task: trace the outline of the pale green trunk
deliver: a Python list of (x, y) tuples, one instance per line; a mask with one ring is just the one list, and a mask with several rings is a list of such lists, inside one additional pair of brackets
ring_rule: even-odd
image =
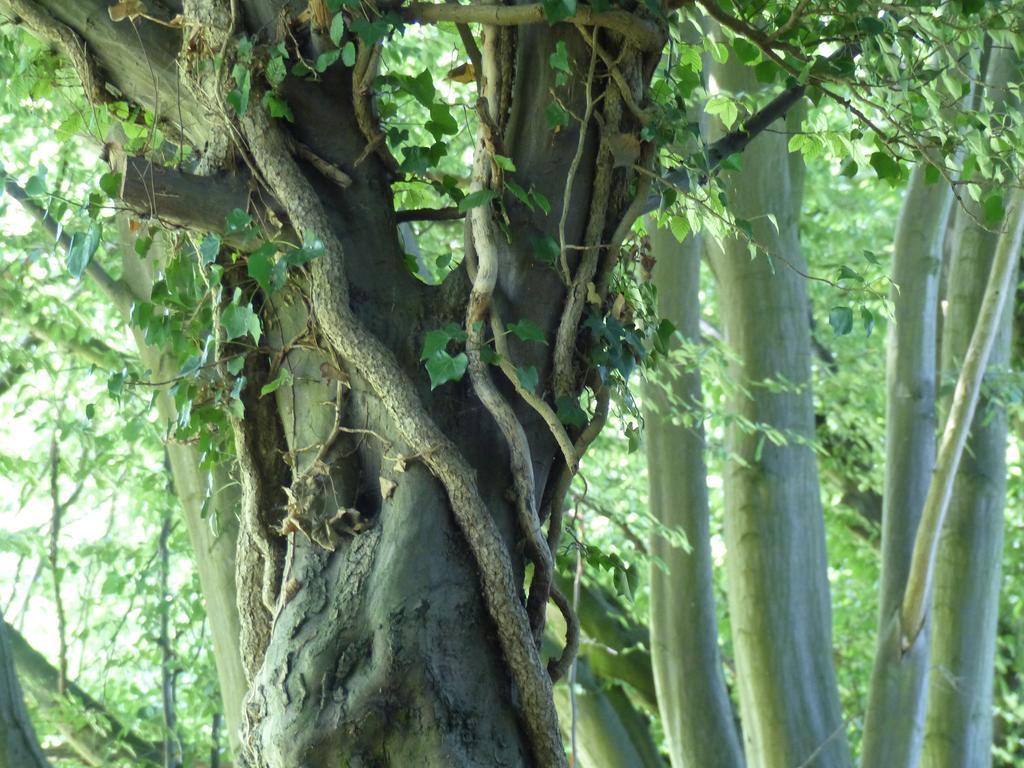
[[(666, 527), (683, 531), (691, 549), (685, 552), (656, 532), (650, 542), (650, 554), (666, 566), (667, 572), (657, 565), (651, 568), (651, 650), (659, 709), (673, 767), (743, 766), (743, 756), (722, 671), (718, 643), (709, 532), (709, 514), (704, 451), (700, 370), (679, 370), (672, 367), (645, 391), (646, 432), (651, 513)], [(697, 343), (700, 336), (700, 240), (692, 236), (681, 245), (672, 234), (648, 221), (660, 315), (670, 320), (687, 341)]]
[[(923, 765), (933, 768), (988, 765), (991, 760), (992, 730), (992, 696), (1006, 481), (1007, 418), (1005, 408), (992, 400), (988, 391), (983, 390), (960, 465), (938, 552), (932, 610), (931, 677), (925, 733)], [(948, 304), (943, 336), (942, 355), (944, 377), (955, 378), (970, 340), (999, 237), (977, 223), (984, 218), (980, 206), (969, 201), (965, 211), (958, 211), (947, 294)], [(988, 364), (990, 372), (1006, 368), (1009, 359), (1013, 304), (1007, 300)]]
[(921, 747), (927, 674), (927, 627), (923, 639), (905, 654), (901, 648), (898, 615), (902, 603), (917, 527), (930, 482), (936, 453), (935, 366), (938, 281), (942, 262), (942, 242), (952, 196), (947, 184), (927, 184), (923, 165), (912, 172), (897, 227), (892, 271), (894, 319), (888, 335), (886, 472), (882, 526), (882, 582), (879, 617), (879, 632), (869, 698), (862, 751), (863, 766), (916, 767)]
[[(238, 752), (243, 700), (248, 688), (242, 667), (239, 649), (239, 616), (236, 602), (235, 563), (238, 530), (237, 511), (240, 496), (238, 486), (227, 467), (219, 466), (209, 473), (201, 469), (199, 452), (195, 446), (171, 440), (166, 444), (175, 494), (179, 500), (194, 555), (211, 635), (226, 724), (233, 753)], [(124, 279), (130, 291), (141, 300), (148, 299), (153, 281), (152, 268), (157, 262), (160, 243), (155, 241), (149, 260), (140, 259), (133, 249), (134, 238), (123, 219), (121, 229)], [(178, 372), (173, 359), (160, 349), (147, 345), (141, 333), (134, 333), (142, 363), (154, 381), (169, 381)], [(165, 423), (175, 423), (176, 411), (172, 397), (161, 388), (156, 399), (158, 414)], [(204, 501), (209, 493), (211, 497), (204, 511)]]
[[(711, 258), (719, 286), (718, 301), (726, 341), (738, 357), (729, 374), (737, 389), (731, 412), (755, 424), (762, 424), (787, 436), (785, 444), (776, 446), (762, 431), (743, 430), (735, 421), (728, 431), (729, 456), (725, 469), (725, 524), (729, 609), (735, 652), (745, 751), (748, 764), (760, 768), (846, 766), (849, 756), (832, 662), (831, 615), (823, 521), (814, 451), (814, 418), (810, 379), (810, 335), (803, 261), (797, 231), (803, 167), (787, 153), (784, 125), (781, 132), (767, 132), (752, 142), (743, 155), (743, 170), (724, 175), (731, 211), (750, 221), (754, 241), (769, 252), (751, 258), (746, 239), (730, 238)], [(732, 60), (712, 71), (716, 81), (733, 92), (757, 90), (751, 72)], [(783, 388), (765, 387), (765, 382), (786, 383)], [(765, 214), (775, 215), (777, 229)]]

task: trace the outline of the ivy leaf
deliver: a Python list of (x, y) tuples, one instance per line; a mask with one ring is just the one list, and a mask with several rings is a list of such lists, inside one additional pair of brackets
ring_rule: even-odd
[(833, 330), (834, 336), (841, 336), (849, 334), (852, 330), (853, 324), (853, 311), (848, 307), (835, 307), (830, 310), (829, 317), (829, 323)]
[(571, 17), (577, 12), (577, 4), (576, 0), (543, 0), (543, 4), (544, 14), (549, 24), (552, 25)]
[(259, 319), (250, 304), (243, 305), (231, 304), (226, 308), (222, 314), (221, 320), (226, 332), (226, 337), (228, 341), (241, 337), (249, 333), (257, 343), (261, 333), (261, 327)]
[(547, 344), (543, 331), (537, 326), (529, 320), (524, 320), (508, 325), (507, 330), (518, 338), (523, 341), (534, 341)]
[(430, 380), (432, 390), (447, 382), (461, 380), (468, 366), (468, 356), (463, 352), (453, 356), (442, 350), (429, 358), (426, 362), (426, 367)]
[(563, 395), (556, 399), (557, 417), (563, 424), (582, 428), (586, 425), (588, 420), (586, 412), (580, 407), (577, 399), (572, 397)]
[(535, 366), (529, 366), (527, 367), (517, 367), (516, 371), (519, 382), (525, 389), (531, 392), (535, 392), (539, 382), (539, 374)]
[(235, 208), (226, 218), (226, 228), (229, 233), (235, 233), (243, 231), (251, 225), (252, 219), (250, 215), (240, 208)]
[(466, 195), (458, 204), (458, 210), (463, 213), (471, 209), (488, 203), (496, 197), (496, 191), (489, 189), (483, 189)]
[(72, 237), (67, 254), (67, 265), (69, 272), (74, 278), (79, 279), (99, 246), (101, 235), (101, 225), (94, 222), (85, 233), (75, 233)]
[(309, 262), (322, 256), (324, 252), (324, 244), (319, 238), (311, 237), (307, 234), (304, 239), (303, 247), (291, 250), (285, 255), (284, 260), (288, 267), (295, 267), (304, 265)]
[(496, 153), (493, 157), (494, 162), (500, 168), (508, 172), (515, 172), (516, 166), (511, 158)]
[(570, 115), (559, 103), (552, 101), (546, 107), (544, 111), (548, 126), (552, 130), (567, 127), (570, 121)]
[(272, 289), (272, 272), (274, 265), (274, 258), (277, 248), (271, 243), (264, 243), (255, 251), (250, 254), (247, 261), (247, 274), (256, 281), (265, 293), (270, 293)]
[(221, 247), (220, 237), (215, 234), (209, 234), (204, 239), (200, 245), (199, 251), (202, 265), (207, 266), (215, 262)]
[(467, 337), (466, 331), (455, 323), (451, 323), (443, 328), (431, 331), (426, 334), (420, 360), (425, 361), (446, 350), (447, 344), (451, 341), (465, 341)]

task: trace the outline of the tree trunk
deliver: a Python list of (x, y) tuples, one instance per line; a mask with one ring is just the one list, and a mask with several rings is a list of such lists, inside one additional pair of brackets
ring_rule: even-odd
[[(931, 679), (925, 728), (923, 765), (933, 768), (989, 764), (992, 745), (992, 694), (1002, 555), (1006, 477), (1007, 416), (1005, 408), (988, 391), (982, 391), (964, 455), (961, 460), (939, 548), (932, 611)], [(956, 219), (947, 291), (948, 305), (942, 337), (942, 367), (945, 375), (955, 378), (968, 347), (979, 312), (999, 240), (998, 234), (983, 228), (983, 208), (973, 200), (966, 200)], [(1018, 59), (1008, 50), (994, 49), (985, 75), (988, 92), (998, 110), (1000, 105), (1016, 108), (1016, 99), (1008, 103), (1005, 85), (1018, 67)], [(1006, 300), (988, 365), (990, 371), (999, 372), (1009, 363), (1014, 302)], [(1002, 223), (1005, 229), (1014, 229), (1017, 223), (1008, 219)]]
[[(528, 320), (545, 334), (548, 345), (507, 340), (514, 366), (537, 369), (544, 393), (575, 398), (592, 372), (581, 322), (591, 291), (605, 292), (616, 238), (626, 231), (635, 173), (615, 160), (618, 141), (639, 146), (639, 120), (626, 106), (640, 102), (665, 34), (652, 20), (614, 13), (589, 26), (529, 24), (503, 31), (485, 26), (482, 47), (483, 121), (472, 184), (502, 192), (491, 152), (511, 156), (518, 176), (553, 203), (550, 217), (507, 196), (500, 220), (490, 205), (474, 209), (468, 250), (479, 269), (471, 296), (468, 270), (458, 270), (440, 287), (426, 287), (406, 271), (398, 238), (391, 184), (395, 177), (374, 125), (367, 125), (372, 83), (339, 62), (314, 81), (288, 77), (279, 89), (295, 116), (294, 124), (271, 121), (265, 111), (263, 73), (253, 66), (251, 104), (238, 116), (226, 107), (220, 67), (197, 66), (206, 54), (235, 57), (236, 32), (261, 46), (280, 42), (313, 61), (332, 44), (310, 22), (280, 16), (280, 4), (267, 0), (184, 2), (185, 31), (142, 19), (114, 22), (105, 1), (4, 0), (3, 5), (71, 57), (92, 99), (103, 100), (109, 84), (125, 99), (160, 113), (156, 119), (202, 154), (199, 177), (109, 148), (110, 161), (123, 176), (122, 198), (129, 207), (186, 228), (217, 231), (234, 247), (245, 248), (223, 223), (235, 207), (247, 208), (259, 222), (285, 221), (282, 232), (260, 232), (265, 238), (318, 238), (324, 253), (272, 297), (254, 289), (226, 248), (220, 255), (227, 295), (243, 288), (259, 316), (269, 355), (249, 354), (244, 365), (243, 416), (233, 422), (240, 480), (237, 580), (242, 665), (250, 677), (242, 753), (255, 766), (406, 764), (449, 765), (564, 764), (549, 680), (533, 638), (542, 630), (547, 585), (540, 580), (548, 545), (538, 538), (540, 501), (552, 510), (551, 550), (556, 547), (559, 519), (561, 476), (575, 470), (579, 452), (540, 397), (519, 399), (523, 385), (491, 387), (489, 370), (431, 392), (419, 356), (424, 335), (455, 322), (475, 338), (482, 324), (501, 337), (498, 313), (509, 322)], [(596, 114), (581, 129), (575, 121), (555, 132), (536, 119), (550, 105), (552, 91), (573, 116)], [(186, 499), (202, 497), (198, 463), (186, 456), (175, 471), (178, 490)], [(540, 236), (558, 237), (561, 265), (554, 271), (538, 261), (532, 243)], [(565, 43), (573, 78), (560, 85), (548, 63), (557, 43)], [(270, 397), (261, 392), (282, 367), (297, 374)], [(203, 542), (204, 521), (193, 522), (198, 549), (229, 544), (228, 538)], [(536, 564), (528, 607), (523, 594), (526, 555)], [(203, 583), (222, 597), (230, 592), (216, 568)], [(614, 82), (594, 43), (599, 41), (617, 68)], [(500, 222), (509, 232), (508, 246), (488, 233)], [(365, 70), (373, 53), (351, 36)], [(248, 162), (230, 163), (232, 140)], [(233, 342), (217, 351), (231, 355), (245, 350)]]
[[(748, 764), (760, 768), (848, 765), (849, 757), (832, 662), (831, 615), (822, 512), (813, 448), (814, 418), (810, 381), (810, 343), (806, 296), (797, 227), (802, 191), (802, 162), (788, 157), (785, 133), (763, 133), (744, 152), (743, 170), (725, 174), (724, 182), (732, 212), (750, 221), (754, 241), (768, 251), (751, 258), (747, 241), (731, 237), (711, 253), (718, 289), (718, 303), (726, 341), (739, 359), (730, 372), (738, 392), (729, 410), (740, 417), (783, 433), (787, 442), (777, 446), (764, 434), (730, 426), (728, 433), (729, 456), (725, 471), (725, 524), (729, 609), (735, 652), (745, 751)], [(731, 57), (728, 64), (714, 67), (714, 79), (731, 92), (757, 90), (753, 77)], [(764, 386), (765, 381), (784, 382), (782, 392)], [(773, 213), (779, 232), (765, 216)]]
[[(669, 372), (645, 391), (646, 433), (651, 514), (667, 527), (683, 531), (690, 546), (684, 552), (656, 532), (652, 537), (649, 554), (667, 566), (667, 573), (658, 564), (651, 567), (651, 650), (662, 723), (674, 768), (709, 766), (743, 766), (743, 756), (724, 679), (718, 641), (710, 547), (709, 514), (704, 458), (703, 409), (700, 372), (696, 369)], [(700, 342), (700, 281), (701, 239), (692, 236), (681, 244), (666, 229), (657, 229), (649, 219), (651, 250), (656, 263), (653, 275), (658, 294), (658, 313), (671, 321), (688, 344)]]
[(895, 321), (889, 326), (887, 370), (886, 469), (882, 527), (882, 578), (879, 614), (879, 631), (862, 747), (862, 765), (914, 768), (919, 762), (928, 674), (927, 655), (927, 626), (921, 642), (905, 654), (901, 646), (899, 614), (903, 599), (918, 524), (931, 478), (936, 453), (935, 360), (938, 281), (942, 262), (943, 242), (952, 194), (946, 183), (927, 184), (924, 166), (917, 166), (912, 173), (897, 226), (892, 272)]

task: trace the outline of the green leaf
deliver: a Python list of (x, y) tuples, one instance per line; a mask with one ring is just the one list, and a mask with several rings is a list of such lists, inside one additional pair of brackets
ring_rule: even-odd
[(323, 256), (325, 248), (323, 242), (318, 238), (312, 237), (307, 233), (305, 236), (302, 248), (291, 250), (285, 254), (284, 260), (288, 267), (295, 267), (304, 265), (309, 262)]
[(283, 118), (294, 124), (294, 114), (289, 104), (283, 98), (272, 92), (268, 91), (264, 96), (264, 104), (268, 109), (272, 117), (278, 119)]
[(251, 225), (252, 221), (252, 217), (242, 209), (236, 207), (226, 218), (226, 228), (229, 233), (235, 233), (243, 231)]
[(730, 97), (724, 94), (717, 94), (709, 99), (706, 103), (704, 109), (707, 114), (717, 115), (727, 130), (735, 124), (738, 117), (738, 108), (734, 100)]
[(994, 192), (985, 197), (983, 204), (984, 217), (986, 225), (991, 227), (997, 225), (1002, 221), (1004, 214), (1004, 202), (1002, 193)]
[(852, 330), (853, 324), (853, 311), (848, 307), (835, 307), (830, 310), (829, 317), (829, 323), (833, 330), (834, 336), (841, 336), (849, 334)]
[(496, 197), (496, 191), (489, 189), (483, 189), (466, 195), (458, 204), (458, 211), (465, 212), (471, 209), (488, 203)]
[(342, 38), (345, 32), (345, 21), (343, 13), (337, 13), (333, 18), (330, 26), (329, 33), (330, 38), (334, 45), (340, 47)]
[(553, 266), (558, 263), (560, 256), (560, 248), (558, 242), (550, 235), (546, 235), (542, 237), (531, 237), (531, 244), (535, 255), (540, 262)]
[(547, 344), (543, 331), (537, 326), (529, 320), (522, 320), (507, 326), (507, 330), (518, 338), (523, 341), (532, 341)]
[(517, 367), (516, 371), (519, 382), (525, 389), (531, 392), (535, 392), (539, 382), (539, 375), (537, 369), (532, 365), (527, 367)]
[(962, 11), (963, 15), (970, 15), (978, 13), (984, 9), (985, 4), (985, 0), (961, 0)]
[(865, 306), (861, 306), (861, 317), (866, 336), (870, 337), (874, 327), (874, 314)]
[(92, 224), (85, 233), (75, 233), (72, 237), (67, 253), (67, 265), (69, 272), (74, 278), (79, 280), (99, 245), (102, 233), (101, 226), (98, 222)]
[(548, 127), (552, 129), (564, 128), (570, 123), (570, 115), (558, 102), (552, 101), (546, 106), (544, 111)]
[(291, 384), (293, 377), (288, 369), (282, 367), (275, 379), (263, 386), (260, 391), (261, 397), (274, 392), (281, 386), (285, 384)]
[(466, 331), (460, 326), (453, 322), (443, 328), (431, 331), (426, 334), (420, 359), (425, 361), (433, 357), (439, 352), (445, 351), (448, 343), (452, 341), (465, 341), (467, 337)]
[(516, 168), (512, 159), (508, 157), (499, 154), (495, 154), (493, 157), (495, 163), (500, 168), (507, 172), (515, 172)]
[(463, 352), (453, 356), (442, 350), (437, 352), (426, 361), (426, 367), (430, 380), (432, 390), (447, 382), (460, 380), (464, 375), (468, 365), (468, 356)]
[(48, 194), (46, 184), (46, 173), (45, 169), (41, 169), (38, 173), (29, 179), (25, 186), (25, 190), (28, 195), (34, 197), (40, 197)]
[(206, 236), (200, 245), (199, 250), (202, 265), (207, 266), (215, 262), (219, 253), (221, 246), (221, 241), (218, 235), (210, 233)]
[(347, 41), (342, 50), (341, 56), (344, 66), (351, 68), (355, 64), (356, 56), (356, 47), (352, 41)]
[(277, 87), (286, 79), (287, 73), (287, 69), (285, 65), (283, 56), (274, 56), (268, 60), (265, 70), (265, 74), (268, 81), (273, 87)]
[(525, 189), (511, 180), (505, 179), (505, 189), (511, 193), (514, 197), (530, 209), (531, 211), (534, 210), (534, 205), (529, 195)]
[(859, 273), (845, 265), (842, 265), (838, 271), (837, 280), (848, 279), (857, 281), (863, 283), (865, 279)]
[(877, 151), (870, 156), (870, 163), (873, 168), (880, 179), (897, 181), (900, 176), (900, 165), (898, 161), (885, 152)]
[(576, 0), (543, 0), (543, 4), (544, 14), (549, 24), (553, 25), (575, 15), (577, 8), (577, 4)]
[(546, 216), (551, 214), (551, 206), (546, 196), (535, 190), (531, 190), (531, 196), (536, 204)]
[(339, 59), (341, 54), (340, 50), (335, 49), (321, 53), (317, 58), (314, 64), (315, 70), (319, 73), (323, 73)]
[(549, 57), (549, 62), (553, 70), (554, 69), (568, 74), (572, 73), (569, 61), (567, 47), (564, 41), (558, 41), (554, 52)]
[(271, 277), (274, 264), (274, 259), (277, 249), (272, 243), (265, 243), (247, 257), (247, 274), (256, 281), (265, 293), (270, 293), (272, 289), (272, 282)]
[(100, 188), (108, 198), (116, 198), (120, 195), (122, 180), (122, 174), (111, 172), (107, 172), (102, 175), (99, 182)]
[(556, 399), (557, 416), (563, 424), (582, 428), (587, 424), (588, 420), (586, 412), (580, 407), (577, 399), (570, 396), (562, 396)]
[(243, 336), (248, 332), (257, 343), (261, 333), (261, 327), (259, 319), (250, 304), (243, 305), (231, 304), (222, 312), (221, 321), (226, 333), (226, 339), (230, 341)]

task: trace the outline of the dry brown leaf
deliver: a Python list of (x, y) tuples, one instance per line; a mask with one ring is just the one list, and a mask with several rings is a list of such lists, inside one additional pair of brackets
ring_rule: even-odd
[(383, 476), (379, 478), (381, 494), (384, 500), (390, 499), (393, 495), (398, 485), (393, 481)]
[(446, 79), (450, 81), (464, 84), (474, 82), (476, 78), (475, 68), (472, 63), (463, 63), (452, 69), (446, 75)]
[(407, 468), (406, 460), (404, 456), (400, 456), (395, 460), (394, 467), (394, 471), (399, 474), (405, 472)]
[(112, 21), (119, 22), (127, 19), (133, 21), (147, 13), (146, 8), (142, 0), (120, 0), (122, 1), (108, 8), (108, 14)]

